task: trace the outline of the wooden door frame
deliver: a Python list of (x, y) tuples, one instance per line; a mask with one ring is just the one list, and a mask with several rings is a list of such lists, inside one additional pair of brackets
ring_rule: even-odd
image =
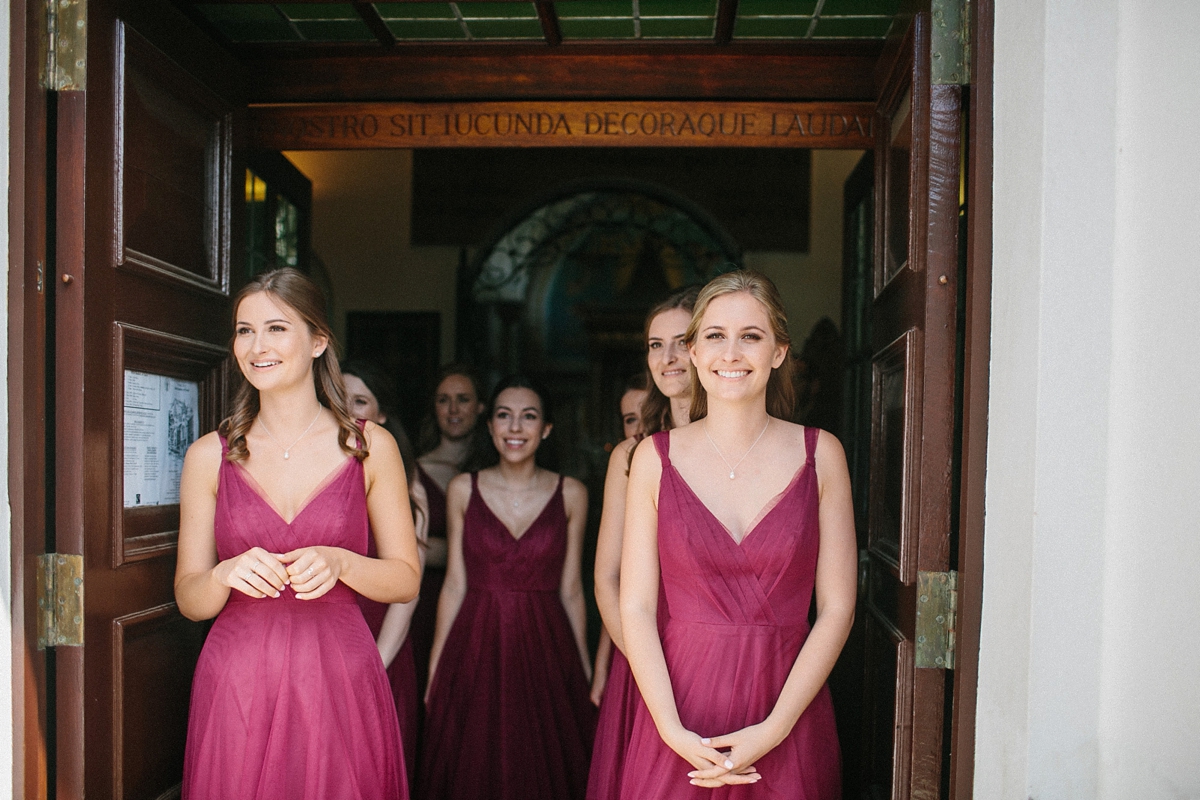
[(10, 506), (10, 551), (12, 746), (12, 797), (43, 797), (47, 790), (46, 758), (46, 668), (37, 655), (36, 601), (32, 567), (37, 555), (45, 551), (46, 520), (44, 411), (45, 407), (45, 295), (38, 283), (39, 263), (46, 277), (47, 191), (45, 170), (47, 139), (46, 96), (39, 87), (35, 3), (13, 3), (10, 8), (9, 163), (8, 227), (9, 253), (7, 320), (8, 352), (8, 495)]
[[(44, 96), (37, 87), (35, 44), (29, 32), (39, 2), (31, 0), (11, 6), (10, 139), (8, 350), (9, 437), (8, 442), (12, 600), (13, 795), (26, 797), (46, 776), (33, 774), (46, 743), (35, 714), (45, 679), (25, 657), (33, 623), (30, 554), (40, 549), (45, 498), (38, 465), (42, 450), (43, 344), (27, 327), (37, 325), (43, 296), (29, 265), (37, 262), (38, 237), (45, 237), (46, 181), (36, 170), (46, 142), (37, 121), (44, 112)], [(977, 674), (982, 602), (984, 505), (990, 341), (992, 223), (992, 105), (994, 0), (977, 0), (971, 7), (972, 74), (966, 155), (968, 219), (966, 244), (962, 418), (960, 471), (958, 660), (952, 724), (950, 797), (964, 799), (972, 797)], [(778, 77), (815, 77), (809, 96), (862, 100), (862, 66), (878, 56), (878, 48), (868, 47), (845, 56), (860, 90), (847, 93), (850, 80), (833, 81), (814, 72), (813, 59), (822, 57), (819, 49), (774, 47), (728, 48), (728, 63), (790, 67), (769, 84), (750, 82), (724, 71), (725, 81), (742, 80), (742, 91), (725, 90), (726, 96), (782, 99), (795, 83)], [(356, 90), (375, 97), (347, 97), (316, 70), (296, 72), (296, 62), (249, 64), (258, 74), (256, 100), (284, 102), (373, 99), (398, 97), (391, 82), (403, 78), (358, 60), (362, 78)], [(426, 78), (409, 83), (430, 98), (447, 96), (448, 77), (454, 68), (478, 77), (494, 98), (499, 83), (499, 96), (536, 97), (530, 89), (516, 90), (511, 75), (486, 75), (481, 63), (463, 62), (461, 54), (426, 48), (425, 56), (409, 63)], [(705, 54), (666, 51), (673, 81), (685, 81), (703, 66), (719, 78), (724, 68)], [(64, 267), (82, 263), (82, 218), (75, 227), (80, 246), (70, 247), (72, 221), (66, 219), (59, 270), (44, 264), (43, 280), (56, 279)], [(507, 62), (513, 71), (534, 63), (554, 86), (567, 60), (531, 51)], [(575, 77), (589, 83), (579, 88), (579, 97), (611, 97), (612, 76), (607, 70)], [(615, 57), (625, 59), (624, 72), (644, 70), (659, 55), (631, 47)], [(74, 181), (69, 153), (63, 153), (58, 191), (82, 196), (82, 181)], [(80, 513), (76, 493), (58, 491), (59, 514)], [(61, 104), (60, 124), (71, 125), (70, 99)], [(61, 698), (82, 701), (82, 692), (60, 691)], [(83, 771), (80, 764), (59, 764), (60, 769)], [(352, 64), (359, 56), (347, 54), (341, 63)], [(636, 87), (629, 95), (648, 97)], [(554, 94), (564, 96), (561, 83)]]

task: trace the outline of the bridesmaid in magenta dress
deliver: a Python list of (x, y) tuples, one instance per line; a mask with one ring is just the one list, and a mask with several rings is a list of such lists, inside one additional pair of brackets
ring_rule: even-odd
[[(629, 661), (646, 704), (637, 710), (621, 796), (630, 800), (768, 798), (796, 800), (835, 800), (841, 797), (839, 748), (827, 679), (851, 626), (855, 602), (856, 554), (849, 480), (842, 449), (832, 434), (788, 423), (792, 403), (786, 318), (775, 286), (758, 273), (739, 271), (718, 277), (701, 291), (686, 338), (695, 371), (690, 425), (656, 435), (637, 449), (631, 469), (621, 574), (621, 614)], [(661, 628), (657, 615), (661, 590), (669, 610)], [(809, 607), (815, 589), (816, 615), (810, 630)]]
[[(418, 602), (383, 604), (359, 595), (358, 602), (385, 667), (399, 719), (407, 773), (411, 782), (415, 773), (421, 693), (418, 687), (411, 628), (411, 624)], [(361, 361), (350, 361), (341, 365), (349, 412), (357, 419), (368, 420), (387, 429), (397, 441), (404, 467), (414, 519), (415, 531), (423, 564), (427, 547), (428, 501), (424, 486), (418, 480), (415, 453), (395, 411), (396, 393), (387, 375), (372, 363)], [(373, 536), (368, 538), (367, 556), (376, 557)]]
[(582, 800), (584, 793), (596, 714), (588, 695), (588, 656), (585, 640), (585, 612), (580, 566), (587, 507), (586, 490), (580, 482), (537, 467), (534, 458), (539, 445), (552, 429), (546, 395), (525, 379), (511, 378), (501, 382), (491, 404), (489, 428), (500, 457), (499, 466), (454, 478), (448, 493), (449, 565), (438, 609), (418, 795), (425, 800)]
[(446, 572), (447, 560), (446, 517), (446, 490), (451, 480), (465, 469), (478, 469), (493, 453), (489, 437), (480, 418), (486, 408), (479, 381), (472, 369), (464, 364), (453, 363), (443, 366), (439, 371), (430, 410), (422, 423), (417, 444), (419, 480), (427, 495), (430, 509), (428, 546), (419, 602), (412, 623), (412, 635), (419, 687), (423, 694), (427, 687), (428, 669), (436, 622), (438, 600)]
[(690, 363), (684, 339), (698, 291), (698, 286), (677, 291), (647, 314), (645, 333), (649, 390), (634, 419), (637, 430), (626, 430), (628, 438), (615, 448), (609, 462), (595, 560), (595, 594), (604, 624), (593, 681), (593, 702), (600, 695), (599, 717), (587, 789), (587, 800), (615, 800), (619, 797), (623, 771), (636, 708), (642, 702), (623, 650), (618, 601), (620, 565), (630, 458), (641, 437), (687, 424), (691, 397)]
[[(244, 378), (230, 417), (188, 449), (181, 482), (181, 519), (175, 589), (179, 611), (192, 620), (216, 618), (201, 653), (194, 677), (182, 793), (189, 800), (328, 800), (404, 800), (408, 795), (396, 711), (381, 659), (356, 602), (356, 592), (383, 603), (411, 601), (419, 586), (419, 558), (400, 455), (390, 434), (369, 422), (359, 427), (348, 412), (320, 290), (300, 272), (285, 269), (258, 276), (236, 297), (233, 354)], [(372, 530), (379, 558), (365, 556)]]

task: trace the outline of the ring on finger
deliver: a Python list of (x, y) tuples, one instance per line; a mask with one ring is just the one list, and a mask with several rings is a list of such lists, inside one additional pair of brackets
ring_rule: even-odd
[(310, 576), (310, 578), (313, 574), (313, 568), (311, 567), (306, 570), (306, 575)]

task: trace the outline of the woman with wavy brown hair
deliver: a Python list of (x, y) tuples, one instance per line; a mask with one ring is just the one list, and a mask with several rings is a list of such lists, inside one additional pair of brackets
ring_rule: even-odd
[(690, 364), (684, 340), (699, 288), (689, 286), (674, 293), (647, 313), (644, 332), (647, 357), (647, 395), (641, 406), (641, 433), (618, 444), (611, 455), (605, 481), (603, 505), (595, 559), (595, 594), (604, 625), (593, 678), (593, 701), (601, 705), (587, 792), (587, 800), (615, 800), (619, 795), (621, 776), (635, 708), (641, 702), (626, 659), (618, 606), (626, 489), (632, 452), (643, 437), (688, 424), (692, 390)]
[[(194, 621), (215, 617), (194, 676), (182, 794), (189, 798), (357, 798), (382, 800), (408, 796), (396, 710), (380, 656), (356, 601), (356, 593), (383, 603), (404, 603), (417, 596), (420, 566), (402, 461), (393, 437), (371, 421), (358, 425), (349, 413), (320, 290), (300, 272), (286, 268), (255, 277), (234, 299), (233, 355), (243, 378), (230, 417), (188, 449), (181, 482), (181, 515), (175, 593), (180, 612)], [(379, 557), (365, 556), (371, 534)]]

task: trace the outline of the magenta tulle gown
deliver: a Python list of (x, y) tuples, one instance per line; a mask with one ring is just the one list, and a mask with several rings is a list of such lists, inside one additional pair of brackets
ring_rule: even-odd
[(585, 800), (618, 800), (628, 744), (632, 734), (636, 708), (642, 701), (627, 660), (614, 644), (611, 663), (600, 707)]
[(480, 497), (476, 476), (472, 474), (472, 494), (464, 516), (463, 549), (468, 588), (441, 655), (431, 683), (417, 796), (425, 800), (581, 800), (584, 795), (596, 715), (580, 656), (560, 594), (567, 539), (561, 477), (555, 493), (529, 529), (517, 540)]
[[(409, 638), (412, 642), (418, 686), (422, 697), (426, 687), (439, 595), (445, 576), (445, 567), (431, 567), (427, 565), (423, 573), (420, 591), (420, 599), (412, 619)], [(436, 481), (418, 464), (417, 471), (418, 477), (426, 492), (429, 510), (428, 538), (433, 539), (446, 539), (446, 494)]]
[[(418, 727), (418, 710), (422, 694), (418, 689), (410, 622), (410, 634), (406, 638), (386, 671), (399, 719), (406, 773), (410, 780), (414, 776)], [(376, 602), (358, 594), (357, 599), (373, 639), (377, 640), (388, 608), (387, 604)], [(375, 557), (376, 553), (372, 536), (367, 556)]]
[[(807, 635), (819, 545), (818, 492), (814, 456), (819, 429), (805, 429), (808, 458), (788, 487), (769, 503), (739, 545), (699, 499), (671, 464), (669, 431), (652, 436), (663, 465), (659, 494), (658, 537), (662, 583), (670, 613), (661, 621), (663, 648), (681, 722), (687, 729), (706, 737), (730, 733), (764, 720), (772, 710)], [(686, 774), (694, 768), (663, 743), (644, 704), (637, 709), (620, 796), (628, 800), (833, 800), (841, 797), (840, 753), (829, 689), (823, 686), (784, 741), (755, 763), (762, 778), (757, 784), (709, 789), (690, 785)]]
[[(288, 586), (278, 598), (253, 599), (234, 590), (209, 632), (196, 668), (191, 700), (182, 794), (186, 800), (405, 800), (408, 796), (396, 710), (387, 676), (352, 589), (340, 582), (318, 600), (299, 600)], [(242, 467), (221, 460), (214, 526), (218, 557), (224, 561), (256, 546), (279, 554), (302, 546), (330, 545), (365, 554), (369, 532), (362, 463), (350, 457), (316, 491), (289, 525), (273, 508)]]

